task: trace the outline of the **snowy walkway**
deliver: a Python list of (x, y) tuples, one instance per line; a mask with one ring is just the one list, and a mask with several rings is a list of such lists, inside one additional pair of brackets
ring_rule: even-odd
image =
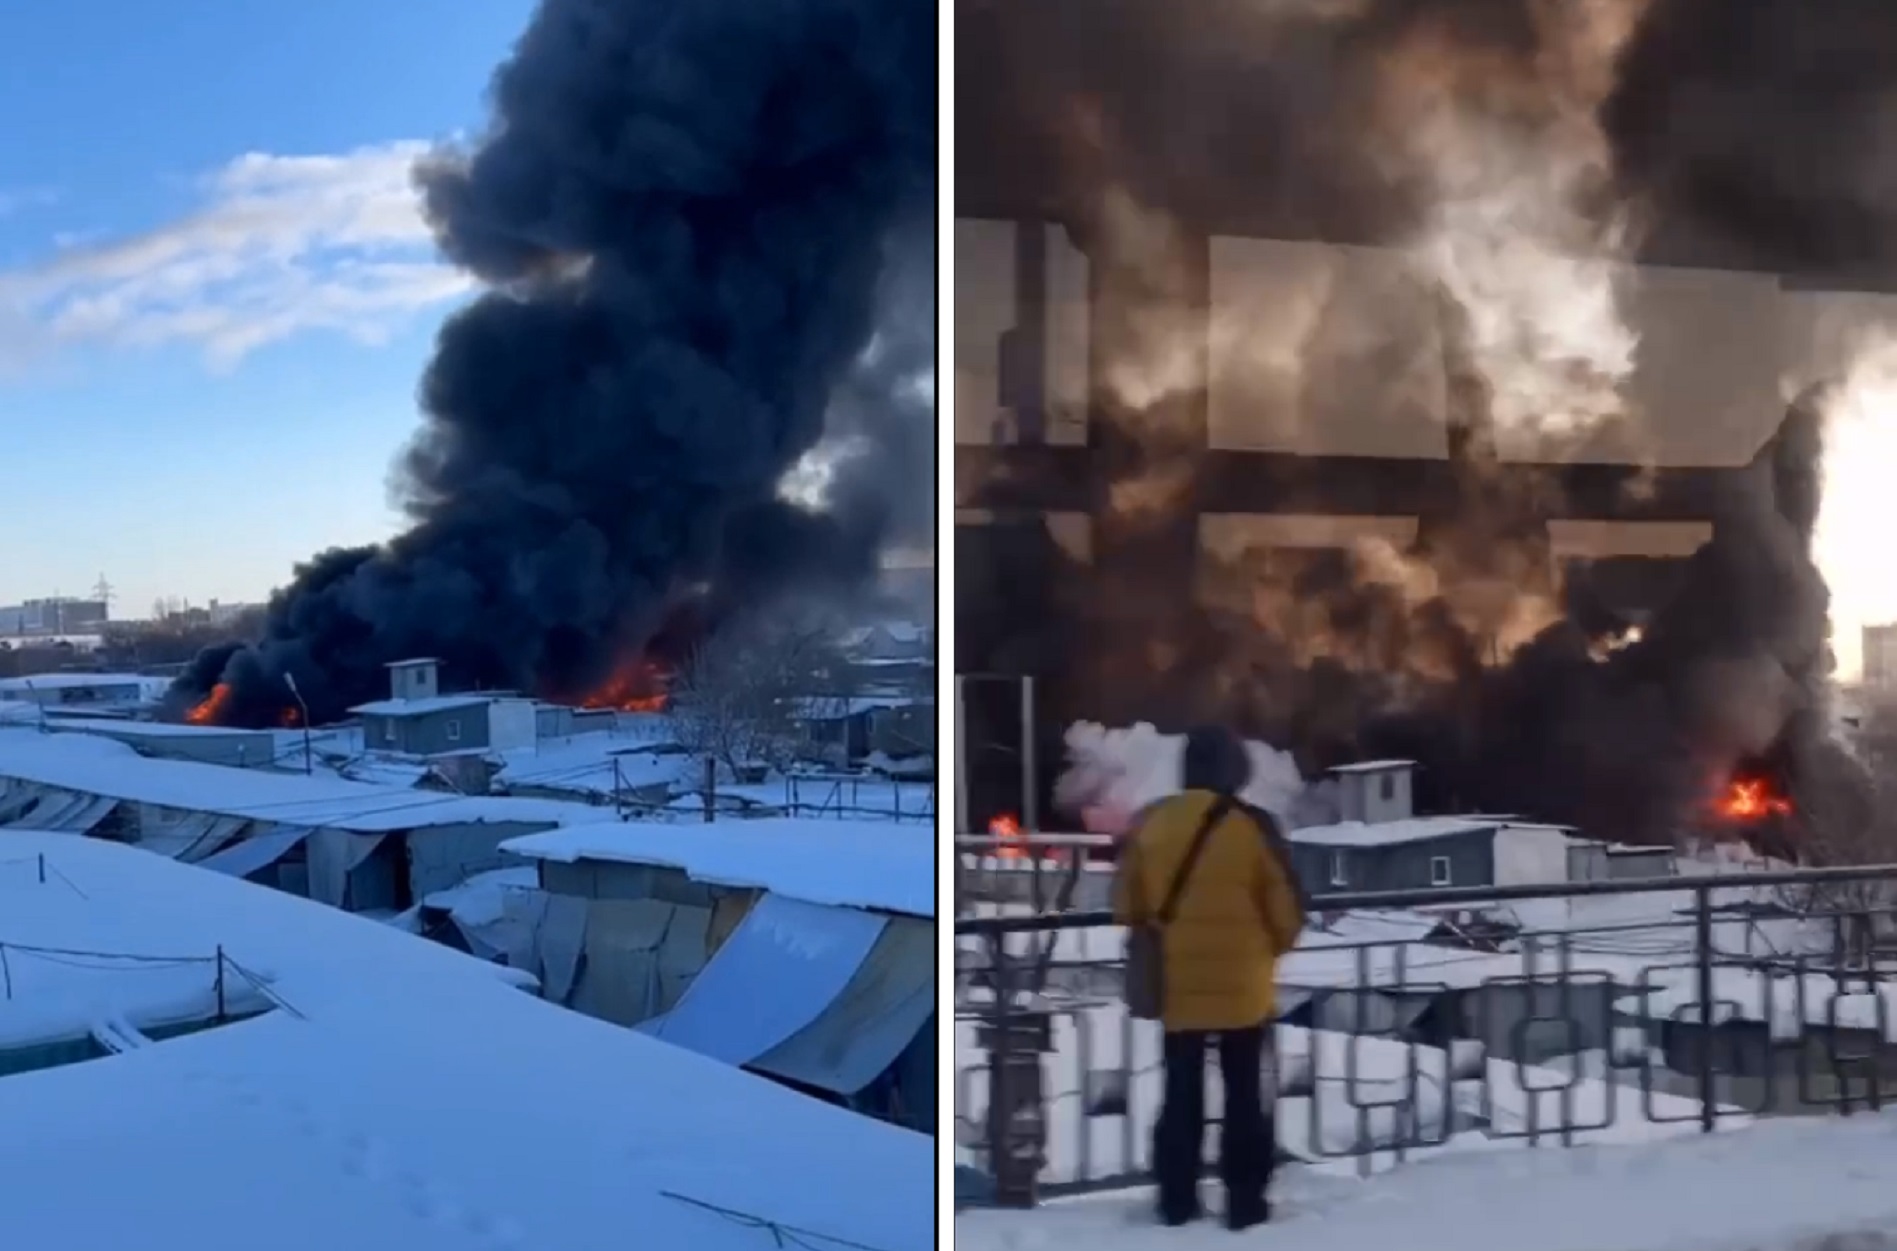
[(971, 1212), (957, 1217), (956, 1251), (1048, 1251), (1079, 1246), (1091, 1251), (1157, 1251), (1233, 1245), (1293, 1251), (1897, 1251), (1897, 1112), (1832, 1120), (1781, 1120), (1701, 1138), (1625, 1146), (1595, 1146), (1451, 1155), (1410, 1164), (1367, 1180), (1301, 1168), (1288, 1169), (1278, 1186), (1280, 1215), (1272, 1224), (1238, 1238), (1214, 1222), (1175, 1231), (1150, 1225), (1151, 1193), (1145, 1190), (1063, 1201), (1029, 1213)]

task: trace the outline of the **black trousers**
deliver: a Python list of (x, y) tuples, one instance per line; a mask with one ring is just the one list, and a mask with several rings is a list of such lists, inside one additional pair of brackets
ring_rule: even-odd
[(1267, 1189), (1275, 1157), (1275, 1133), (1265, 1105), (1262, 1067), (1270, 1024), (1225, 1032), (1168, 1031), (1164, 1037), (1164, 1102), (1155, 1128), (1153, 1158), (1161, 1218), (1178, 1222), (1199, 1215), (1197, 1184), (1203, 1168), (1203, 1143), (1206, 1118), (1205, 1061), (1208, 1047), (1216, 1042), (1225, 1094), (1218, 1173), (1227, 1193), (1227, 1221), (1248, 1225), (1264, 1219)]

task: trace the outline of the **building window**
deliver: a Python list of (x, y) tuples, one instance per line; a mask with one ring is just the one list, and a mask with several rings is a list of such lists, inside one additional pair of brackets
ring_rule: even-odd
[(384, 729), (383, 736), (386, 742), (391, 744), (397, 742), (397, 728), (394, 719), (388, 719), (383, 722)]
[(445, 726), (447, 739), (452, 742), (461, 740), (461, 724), (458, 718), (447, 721)]
[(1343, 852), (1332, 852), (1329, 856), (1329, 882), (1331, 886), (1342, 887), (1348, 885), (1347, 860)]
[(1444, 856), (1437, 856), (1430, 859), (1430, 877), (1431, 885), (1439, 887), (1452, 885), (1451, 860)]
[(1396, 779), (1394, 774), (1385, 772), (1379, 776), (1379, 788), (1381, 801), (1390, 802), (1395, 799), (1396, 789)]

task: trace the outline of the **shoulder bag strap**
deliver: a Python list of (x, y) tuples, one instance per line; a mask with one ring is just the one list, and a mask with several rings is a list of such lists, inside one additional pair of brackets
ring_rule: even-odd
[(1214, 828), (1233, 810), (1236, 801), (1230, 796), (1219, 796), (1207, 810), (1184, 857), (1171, 882), (1167, 895), (1154, 918), (1162, 926), (1171, 922), (1187, 882)]

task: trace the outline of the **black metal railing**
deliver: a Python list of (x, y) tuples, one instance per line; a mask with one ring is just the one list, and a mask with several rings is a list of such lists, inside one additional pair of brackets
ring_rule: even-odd
[[(1751, 1117), (1825, 1114), (1878, 1108), (1897, 1097), (1897, 1052), (1890, 998), (1897, 988), (1897, 865), (1877, 867), (1316, 896), (1305, 941), (1280, 963), (1274, 1112), (1281, 1156), (1316, 1163), (1350, 1158), (1363, 1172), (1388, 1166), (1466, 1135), (1556, 1144), (1698, 1132)], [(1103, 911), (965, 917), (956, 921), (956, 1140), (964, 1175), (977, 1179), (985, 1201), (1025, 1207), (1043, 1196), (1132, 1185), (1144, 1179), (1161, 1086), (1158, 1027), (1126, 1017), (1119, 999), (1123, 936)]]

